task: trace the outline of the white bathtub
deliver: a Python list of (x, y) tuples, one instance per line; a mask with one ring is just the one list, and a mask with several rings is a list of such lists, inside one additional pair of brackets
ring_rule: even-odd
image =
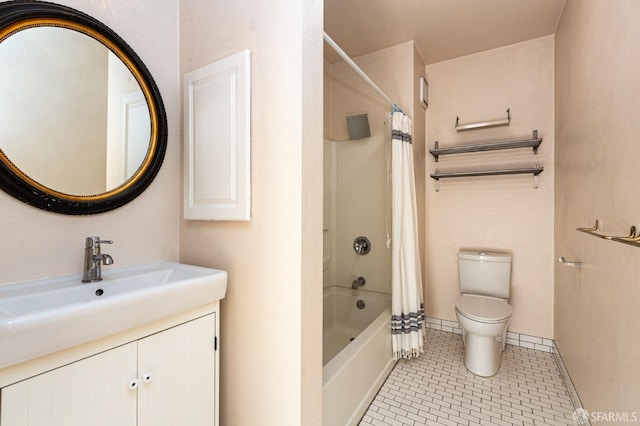
[[(393, 367), (390, 327), (391, 316), (390, 305), (390, 295), (362, 290), (353, 290), (343, 287), (334, 286), (324, 289), (323, 322), (324, 331), (323, 340), (324, 349), (323, 386), (323, 425), (330, 426), (355, 425), (364, 413)], [(364, 309), (359, 309), (355, 304), (361, 299), (366, 305)]]

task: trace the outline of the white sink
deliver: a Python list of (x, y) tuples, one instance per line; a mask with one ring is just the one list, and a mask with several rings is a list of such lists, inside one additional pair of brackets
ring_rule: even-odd
[(117, 269), (103, 268), (102, 281), (88, 284), (81, 283), (82, 275), (73, 275), (4, 285), (0, 285), (0, 369), (5, 367), (156, 321), (224, 298), (227, 284), (227, 275), (225, 271), (169, 262), (151, 264)]

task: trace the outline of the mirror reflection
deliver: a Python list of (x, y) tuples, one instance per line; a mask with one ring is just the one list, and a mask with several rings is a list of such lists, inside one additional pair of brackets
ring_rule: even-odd
[(151, 124), (148, 104), (136, 79), (122, 61), (101, 43), (90, 37), (74, 30), (57, 27), (32, 27), (12, 35), (0, 42), (0, 148), (15, 166), (38, 183), (59, 192), (81, 196), (99, 194), (113, 190), (133, 176), (146, 158), (150, 146)]

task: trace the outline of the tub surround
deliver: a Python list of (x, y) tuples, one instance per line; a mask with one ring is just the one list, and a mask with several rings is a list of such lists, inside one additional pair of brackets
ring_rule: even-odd
[[(385, 139), (382, 135), (350, 141), (338, 141), (324, 140), (324, 167), (325, 187), (324, 227), (327, 237), (325, 254), (328, 259), (323, 278), (324, 286), (339, 285), (350, 288), (353, 280), (362, 275), (366, 279), (365, 290), (389, 293), (391, 289), (391, 250), (386, 247), (386, 158)], [(365, 255), (358, 255), (354, 249), (354, 239), (359, 236), (366, 236), (370, 241), (370, 252)]]
[[(423, 255), (421, 269), (425, 283), (424, 247), (425, 241), (425, 224), (424, 207), (425, 169), (425, 115), (419, 99), (419, 78), (424, 75), (425, 65), (413, 41), (411, 41), (357, 57), (352, 58), (386, 95), (403, 108), (413, 121), (413, 130), (414, 167), (415, 177), (420, 251)], [(366, 112), (368, 115), (372, 138), (383, 138), (386, 133), (385, 116), (389, 111), (388, 105), (371, 89), (369, 85), (344, 62), (329, 63), (325, 60), (324, 88), (325, 92), (325, 122), (324, 130), (325, 138), (357, 145), (358, 141), (346, 141), (348, 134), (345, 117)], [(385, 238), (373, 241), (375, 250), (387, 250)], [(390, 263), (386, 265), (377, 265), (377, 270), (390, 277)], [(375, 291), (390, 291), (390, 283), (384, 282)], [(384, 207), (376, 213), (381, 216), (384, 222)], [(380, 183), (380, 177), (374, 174), (373, 179)], [(336, 284), (336, 280), (325, 283), (329, 285)], [(350, 286), (350, 279), (345, 285)]]
[[(323, 369), (323, 424), (330, 425), (355, 424), (366, 410), (395, 363), (392, 357), (390, 295), (362, 290), (351, 290), (338, 286), (332, 286), (324, 290), (324, 317), (325, 339), (338, 339), (347, 340), (345, 345), (324, 341), (327, 349), (339, 345), (345, 347), (336, 354), (328, 354)], [(351, 332), (356, 333), (350, 343), (348, 341)]]
[[(340, 286), (331, 286), (324, 289), (323, 294), (323, 365), (326, 365), (352, 341), (356, 339), (372, 322), (390, 306), (391, 299), (389, 294), (373, 292), (365, 290), (350, 290)], [(325, 375), (325, 382), (328, 377)]]

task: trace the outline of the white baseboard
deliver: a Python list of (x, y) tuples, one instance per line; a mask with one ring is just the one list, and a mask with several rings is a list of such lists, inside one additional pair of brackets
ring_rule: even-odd
[[(545, 352), (552, 353), (554, 349), (554, 343), (552, 339), (545, 338), (507, 331), (507, 339), (506, 343), (509, 345), (518, 346)], [(458, 322), (430, 317), (425, 317), (426, 327), (434, 329), (458, 334), (462, 334), (462, 330), (459, 325)]]

